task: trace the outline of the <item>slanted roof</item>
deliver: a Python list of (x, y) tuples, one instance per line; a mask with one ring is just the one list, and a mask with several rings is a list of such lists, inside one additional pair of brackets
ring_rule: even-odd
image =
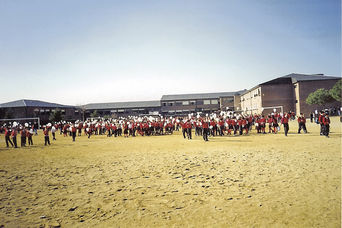
[(55, 103), (51, 103), (37, 100), (33, 100), (23, 99), (22, 100), (18, 100), (10, 102), (0, 104), (0, 108), (6, 108), (25, 107), (35, 107), (60, 108), (66, 108), (68, 107), (71, 108), (75, 106), (63, 105)]
[(244, 90), (233, 92), (226, 92), (210, 93), (206, 93), (188, 94), (183, 94), (167, 95), (163, 95), (161, 99), (162, 101), (185, 100), (207, 99), (216, 99), (222, 97), (228, 97), (241, 94), (241, 93), (245, 91)]
[(326, 80), (337, 80), (342, 78), (340, 77), (330, 76), (326, 76), (323, 74), (305, 74), (291, 73), (291, 74), (276, 78), (269, 81), (265, 82), (259, 85), (276, 84), (289, 83), (294, 83), (302, 81), (307, 81)]
[(159, 100), (155, 100), (151, 101), (142, 101), (126, 102), (122, 102), (102, 103), (93, 103), (82, 106), (87, 110), (92, 110), (111, 109), (116, 109), (135, 108), (139, 108), (156, 107), (160, 107), (161, 105)]

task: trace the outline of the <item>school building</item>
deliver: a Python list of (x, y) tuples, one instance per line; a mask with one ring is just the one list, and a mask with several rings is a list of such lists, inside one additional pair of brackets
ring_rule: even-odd
[(122, 102), (99, 103), (93, 103), (85, 105), (81, 107), (85, 114), (85, 119), (95, 115), (97, 117), (102, 117), (106, 116), (109, 117), (128, 116), (151, 115), (159, 115), (160, 111), (160, 100), (155, 100), (151, 101), (144, 101)]
[(0, 104), (0, 119), (7, 118), (24, 118), (39, 117), (43, 123), (49, 121), (50, 113), (56, 110), (57, 108), (61, 110), (65, 120), (71, 120), (84, 119), (96, 115), (96, 117), (112, 117), (127, 116), (150, 115), (175, 116), (184, 116), (189, 114), (198, 112), (205, 113), (230, 110), (248, 114), (261, 113), (267, 114), (273, 112), (273, 110), (284, 112), (293, 111), (297, 113), (303, 113), (307, 116), (314, 110), (322, 110), (323, 108), (340, 107), (341, 103), (336, 101), (322, 106), (312, 105), (308, 105), (305, 101), (309, 94), (320, 88), (331, 89), (336, 82), (342, 78), (340, 77), (326, 76), (322, 74), (301, 74), (293, 73), (264, 82), (248, 90), (242, 90), (234, 92), (226, 92), (204, 93), (163, 95), (160, 100), (123, 102), (97, 103), (87, 104), (79, 107), (52, 103), (34, 100), (21, 100)]
[(331, 89), (337, 81), (341, 79), (341, 77), (326, 76), (322, 74), (300, 74), (292, 73), (260, 84), (242, 93), (240, 97), (241, 103), (241, 110), (246, 114), (254, 113), (261, 114), (259, 113), (267, 114), (275, 111), (273, 110), (287, 112), (292, 111), (298, 114), (303, 113), (308, 117), (313, 110), (321, 110), (325, 108), (336, 107), (340, 107), (342, 103), (335, 101), (322, 106), (316, 105), (308, 105), (305, 101), (309, 94), (321, 88), (327, 89)]
[(235, 110), (239, 110), (240, 106), (240, 94), (246, 91), (244, 90), (240, 91), (232, 92), (208, 93), (186, 94), (167, 95), (163, 95), (161, 99), (161, 114), (165, 116), (174, 115), (187, 115), (191, 113), (198, 113), (196, 112), (207, 113), (214, 112), (222, 110), (229, 110), (233, 111)]
[[(44, 124), (49, 122), (49, 118), (51, 113), (59, 109), (64, 117), (65, 120), (73, 121), (82, 118), (82, 114), (79, 108), (75, 106), (65, 105), (55, 103), (51, 103), (43, 101), (35, 100), (21, 99), (23, 100), (18, 100), (10, 102), (0, 104), (0, 119), (9, 119), (32, 118), (39, 118), (40, 123)], [(30, 122), (28, 120), (24, 122)]]

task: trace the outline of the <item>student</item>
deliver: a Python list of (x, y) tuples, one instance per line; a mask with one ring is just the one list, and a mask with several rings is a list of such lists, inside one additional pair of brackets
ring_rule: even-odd
[(187, 136), (189, 140), (192, 139), (192, 125), (189, 119), (185, 124), (186, 126)]
[(323, 130), (323, 135), (326, 135), (324, 136), (329, 137), (330, 125), (330, 121), (329, 114), (325, 114), (325, 115), (322, 119), (323, 127), (324, 125)]
[(71, 129), (72, 137), (74, 143), (75, 141), (77, 129), (74, 124), (72, 124)]
[(17, 131), (15, 126), (12, 130), (11, 135), (13, 143), (15, 148), (19, 148), (17, 146), (17, 137), (16, 139), (17, 135)]
[(43, 131), (44, 135), (45, 147), (48, 143), (50, 145), (49, 135), (49, 131), (48, 127), (45, 127)]
[(289, 118), (286, 112), (281, 120), (281, 122), (284, 126), (285, 137), (286, 136), (287, 136), (289, 129), (288, 120), (289, 122)]
[(203, 136), (204, 141), (208, 141), (209, 129), (209, 123), (206, 121), (202, 119), (201, 121), (202, 125), (203, 133), (202, 132)]
[(307, 134), (306, 124), (306, 120), (303, 114), (304, 113), (300, 113), (300, 116), (298, 118), (298, 134), (300, 134), (301, 130), (302, 128), (305, 134), (306, 132)]
[(21, 139), (21, 147), (25, 147), (26, 145), (26, 131), (25, 127), (21, 127), (20, 133)]
[(52, 137), (53, 135), (53, 140), (56, 140), (55, 135), (55, 134), (57, 130), (57, 129), (54, 124), (51, 129)]
[(13, 148), (13, 146), (14, 146), (10, 138), (11, 134), (11, 128), (9, 127), (5, 127), (5, 136), (6, 146), (9, 147), (9, 142)]
[(31, 127), (31, 129), (27, 131), (26, 135), (28, 140), (28, 144), (31, 145), (33, 145), (33, 142), (32, 137), (34, 133), (33, 129)]

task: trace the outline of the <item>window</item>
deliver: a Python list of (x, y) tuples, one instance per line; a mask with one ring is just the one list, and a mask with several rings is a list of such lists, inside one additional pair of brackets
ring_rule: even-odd
[(210, 100), (204, 100), (203, 103), (205, 105), (209, 105), (210, 104)]
[(203, 105), (203, 100), (198, 100), (197, 103), (199, 105)]
[(175, 104), (175, 106), (181, 106), (182, 104), (182, 102), (180, 101), (176, 101)]
[(184, 101), (183, 100), (182, 105), (189, 105), (189, 101)]
[(167, 104), (168, 103), (164, 102), (163, 101), (162, 106), (167, 106)]
[(168, 102), (168, 106), (173, 106), (174, 104), (174, 102)]
[(196, 103), (196, 101), (190, 101), (190, 105), (195, 105)]
[(218, 104), (218, 100), (214, 99), (216, 100), (211, 100), (211, 104)]

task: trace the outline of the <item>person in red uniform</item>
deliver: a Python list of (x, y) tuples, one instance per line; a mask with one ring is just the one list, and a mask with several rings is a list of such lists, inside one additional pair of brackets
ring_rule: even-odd
[(224, 123), (223, 118), (221, 118), (218, 123), (219, 127), (219, 132), (220, 136), (223, 136), (224, 134)]
[(259, 120), (260, 128), (263, 134), (266, 134), (265, 130), (266, 124), (266, 120), (264, 116), (263, 114)]
[(185, 124), (187, 135), (187, 136), (189, 140), (192, 139), (192, 125), (190, 120), (188, 120)]
[(300, 134), (302, 128), (305, 134), (306, 132), (307, 134), (306, 124), (306, 120), (303, 114), (304, 113), (300, 113), (300, 117), (299, 115), (297, 122), (298, 120), (298, 126), (299, 126), (298, 130), (298, 134)]
[(31, 129), (29, 130), (27, 130), (26, 137), (27, 135), (28, 143), (29, 145), (33, 145), (32, 137), (33, 135), (33, 130)]
[(186, 123), (182, 120), (181, 119), (180, 125), (182, 129), (182, 134), (184, 139), (186, 139), (186, 130), (187, 132), (186, 127)]
[(322, 122), (324, 127), (323, 128), (323, 135), (326, 135), (324, 136), (329, 137), (330, 125), (330, 119), (328, 114), (325, 114), (323, 118), (322, 117)]
[(279, 125), (278, 124), (278, 118), (274, 116), (272, 116), (273, 121), (272, 126), (273, 124), (273, 130), (274, 134), (276, 134), (278, 130)]
[(325, 115), (326, 114), (322, 111), (321, 111), (318, 118), (318, 121), (320, 125), (320, 135), (325, 135), (323, 134), (324, 128), (323, 119)]
[(202, 123), (203, 135), (202, 133), (204, 141), (208, 141), (209, 129), (209, 125), (208, 121), (202, 119), (201, 122)]
[(281, 120), (281, 122), (284, 126), (285, 137), (286, 136), (287, 136), (289, 129), (289, 123), (288, 125), (289, 120), (289, 116), (287, 114), (286, 112)]
[(82, 122), (78, 124), (78, 136), (81, 136), (82, 134), (83, 123)]
[(50, 146), (49, 134), (49, 130), (47, 126), (46, 126), (43, 131), (44, 135), (45, 147), (48, 143)]
[(15, 148), (19, 148), (17, 146), (17, 137), (16, 139), (17, 135), (17, 131), (15, 126), (12, 130), (11, 135), (13, 143)]
[(73, 124), (72, 123), (71, 130), (73, 142), (75, 142), (76, 135), (77, 129), (75, 125)]
[(9, 142), (13, 148), (13, 146), (14, 146), (10, 138), (11, 134), (11, 129), (9, 127), (5, 127), (5, 136), (6, 146), (9, 147)]
[(21, 147), (25, 147), (26, 145), (26, 131), (25, 127), (21, 127), (20, 133), (21, 139)]

